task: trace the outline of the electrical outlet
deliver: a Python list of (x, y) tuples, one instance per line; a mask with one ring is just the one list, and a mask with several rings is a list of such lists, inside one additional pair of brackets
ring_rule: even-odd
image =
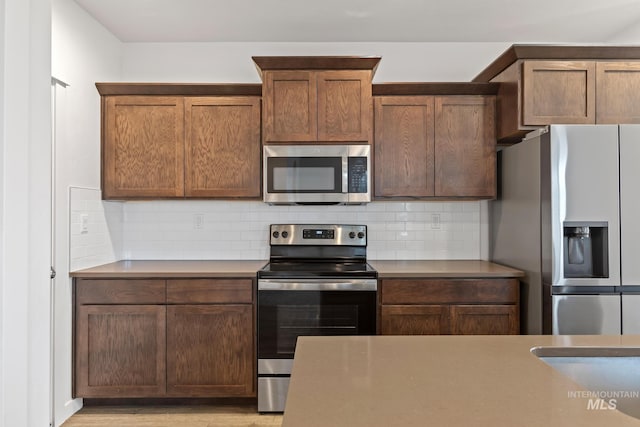
[(194, 229), (203, 229), (204, 227), (204, 215), (202, 214), (194, 214), (193, 222), (194, 224)]
[(441, 227), (441, 221), (440, 214), (435, 213), (431, 215), (431, 229), (440, 229)]
[(84, 213), (80, 215), (80, 233), (83, 234), (87, 234), (89, 231), (88, 227), (88, 223), (89, 215), (86, 213)]

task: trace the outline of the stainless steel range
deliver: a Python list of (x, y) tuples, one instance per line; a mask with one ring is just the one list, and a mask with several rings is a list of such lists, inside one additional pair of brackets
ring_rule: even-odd
[(376, 331), (376, 307), (377, 273), (366, 261), (367, 229), (365, 225), (276, 224), (270, 226), (270, 263), (258, 272), (258, 412), (280, 412), (284, 410), (297, 336), (344, 335), (374, 335)]

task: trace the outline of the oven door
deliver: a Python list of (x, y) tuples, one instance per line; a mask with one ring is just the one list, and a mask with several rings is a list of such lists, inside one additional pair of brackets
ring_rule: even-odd
[(322, 280), (258, 280), (258, 359), (293, 359), (297, 338), (301, 336), (352, 335), (376, 335), (376, 279)]

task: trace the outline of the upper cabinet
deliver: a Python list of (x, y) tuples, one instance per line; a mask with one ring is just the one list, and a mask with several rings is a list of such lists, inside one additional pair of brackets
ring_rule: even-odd
[(373, 131), (372, 77), (380, 57), (252, 57), (260, 70), (263, 83), (263, 143), (301, 143), (312, 142), (345, 143), (371, 143)]
[(496, 173), (495, 94), (498, 85), (492, 84), (391, 84), (374, 86), (375, 120), (374, 171), (375, 183), (374, 196), (379, 199), (395, 198), (400, 199), (430, 198), (451, 199), (465, 198), (476, 199), (488, 199), (496, 197)]
[(635, 62), (615, 61), (597, 61), (596, 66), (596, 123), (640, 123), (640, 61)]
[(478, 198), (496, 198), (496, 171), (495, 96), (452, 95), (436, 97), (435, 104), (435, 195), (440, 197), (455, 198), (459, 197)]
[(553, 123), (582, 124), (595, 123), (595, 63), (591, 61), (543, 61), (532, 60), (522, 62), (522, 112), (524, 125), (544, 125)]
[(102, 182), (104, 199), (134, 197), (176, 197), (183, 196), (184, 103), (181, 97), (122, 96), (104, 97), (102, 103), (103, 111)]
[[(102, 96), (102, 190), (104, 199), (138, 199), (195, 197), (259, 199), (261, 194), (260, 175), (261, 144), (260, 139), (260, 85), (158, 85), (96, 84)], [(194, 92), (208, 96), (191, 96)]]
[(475, 78), (475, 82), (500, 82), (498, 97), (498, 140), (503, 143), (519, 142), (526, 133), (540, 126), (555, 124), (589, 124), (640, 123), (640, 48), (616, 46), (555, 46), (513, 45)]
[(260, 99), (256, 97), (190, 97), (185, 99), (185, 197), (228, 197), (233, 198), (252, 197), (259, 198), (261, 194), (260, 177)]
[(380, 96), (375, 98), (374, 189), (374, 197), (431, 197), (435, 195), (434, 124), (434, 96)]

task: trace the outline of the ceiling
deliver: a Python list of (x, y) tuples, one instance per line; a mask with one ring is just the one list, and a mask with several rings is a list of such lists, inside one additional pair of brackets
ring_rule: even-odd
[(640, 1), (636, 0), (322, 0), (315, 1), (302, 0), (74, 0), (123, 42), (517, 42), (604, 43), (614, 39), (616, 35), (640, 24)]

